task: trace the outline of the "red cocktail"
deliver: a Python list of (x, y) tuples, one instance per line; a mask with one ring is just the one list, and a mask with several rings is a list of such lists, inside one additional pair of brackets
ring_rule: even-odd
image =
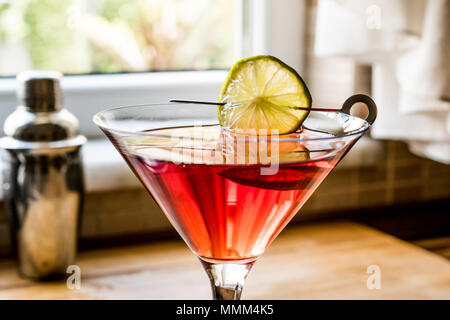
[[(215, 108), (206, 105), (186, 104), (169, 104), (126, 107), (107, 110), (96, 115), (94, 119), (120, 152), (131, 168), (160, 206), (172, 224), (192, 250), (200, 259), (211, 280), (214, 299), (239, 299), (245, 278), (253, 263), (286, 225), (350, 148), (369, 128), (369, 122), (342, 112), (311, 112), (300, 131), (289, 134), (236, 134), (221, 128), (217, 123)], [(359, 101), (367, 102), (372, 100), (358, 99), (348, 100), (352, 103)], [(369, 116), (374, 119), (377, 111), (372, 108)]]
[[(337, 152), (333, 149), (318, 152), (306, 151), (302, 144), (294, 142), (278, 142), (278, 149), (291, 149), (280, 155), (281, 160), (290, 155), (287, 162), (278, 162), (278, 168), (272, 174), (262, 175), (261, 170), (268, 167), (247, 156), (245, 164), (227, 163), (223, 162), (235, 162), (237, 158), (223, 160), (223, 149), (228, 150), (228, 155), (237, 151), (224, 146), (224, 141), (218, 138), (214, 148), (213, 137), (220, 136), (220, 127), (201, 127), (196, 129), (208, 135), (207, 143), (201, 144), (194, 149), (195, 141), (190, 139), (189, 133), (193, 131), (186, 128), (150, 132), (155, 135), (183, 136), (190, 144), (184, 143), (183, 150), (190, 150), (182, 156), (179, 148), (173, 147), (174, 141), (163, 146), (158, 138), (144, 137), (133, 137), (126, 149), (122, 147), (122, 153), (145, 186), (164, 211), (170, 221), (189, 246), (200, 258), (215, 262), (239, 260), (253, 260), (257, 258), (297, 212), (327, 175), (333, 168), (343, 151)], [(236, 135), (230, 146), (236, 148), (236, 139), (248, 139), (250, 136)], [(303, 132), (302, 137), (313, 137), (318, 135)], [(180, 160), (183, 156), (183, 163), (175, 163), (167, 157)], [(211, 150), (222, 155), (211, 155)], [(291, 134), (291, 138), (299, 136)], [(257, 144), (259, 139), (254, 139)]]

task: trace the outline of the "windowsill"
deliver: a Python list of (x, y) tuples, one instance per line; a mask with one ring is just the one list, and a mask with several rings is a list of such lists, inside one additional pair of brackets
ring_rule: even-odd
[[(149, 87), (162, 90), (173, 87), (179, 87), (187, 84), (196, 85), (200, 85), (214, 82), (219, 79), (221, 80), (229, 73), (225, 70), (207, 70), (203, 71), (178, 71), (156, 72), (134, 73), (112, 74), (73, 75), (64, 76), (61, 85), (64, 93), (87, 93), (101, 91), (121, 90), (126, 89), (130, 90), (137, 89), (148, 89)], [(16, 93), (16, 78), (0, 78), (0, 98), (8, 97)]]
[(89, 140), (82, 150), (82, 155), (85, 175), (86, 191), (91, 192), (107, 191), (121, 189), (140, 187), (140, 182), (134, 175), (120, 155), (111, 143), (105, 139), (97, 139), (95, 140)]

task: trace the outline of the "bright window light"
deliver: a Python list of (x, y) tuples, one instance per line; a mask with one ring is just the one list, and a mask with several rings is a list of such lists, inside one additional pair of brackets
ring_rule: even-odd
[(130, 72), (194, 70), (222, 69), (231, 67), (234, 58), (235, 28), (235, 2), (226, 0), (40, 0), (0, 0), (0, 76), (13, 76), (24, 69), (46, 69), (57, 70), (67, 74), (96, 74)]

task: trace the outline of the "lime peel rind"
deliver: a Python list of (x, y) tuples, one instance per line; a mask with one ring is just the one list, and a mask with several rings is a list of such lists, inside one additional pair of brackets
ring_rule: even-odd
[(305, 83), (298, 73), (292, 68), (277, 58), (269, 55), (259, 55), (238, 61), (231, 69), (220, 91), (219, 101), (228, 103), (223, 106), (218, 106), (218, 118), (221, 125), (232, 130), (263, 129), (278, 129), (280, 134), (284, 134), (294, 132), (299, 129), (303, 122), (309, 114), (309, 110), (299, 110), (294, 107), (310, 108), (312, 103), (311, 95)]

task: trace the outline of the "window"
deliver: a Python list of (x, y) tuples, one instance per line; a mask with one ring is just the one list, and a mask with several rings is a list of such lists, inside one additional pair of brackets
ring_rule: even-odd
[[(283, 0), (283, 5), (279, 5), (279, 0), (0, 0), (0, 124), (11, 113), (16, 105), (15, 91), (16, 83), (13, 77), (19, 70), (36, 68), (55, 69), (70, 75), (63, 78), (64, 105), (80, 119), (80, 132), (89, 137), (101, 137), (103, 133), (92, 123), (92, 116), (97, 112), (108, 107), (158, 102), (166, 102), (171, 98), (215, 100), (229, 68), (236, 59), (249, 55), (269, 53), (277, 56), (301, 71), (304, 16), (304, 0)], [(146, 39), (149, 34), (158, 36), (158, 47), (152, 39)]]
[(229, 68), (233, 62), (234, 26), (235, 9), (232, 1), (224, 0), (39, 0), (2, 0), (0, 4), (0, 76), (12, 76), (25, 69), (52, 69), (68, 74), (106, 73), (173, 70), (199, 70)]

